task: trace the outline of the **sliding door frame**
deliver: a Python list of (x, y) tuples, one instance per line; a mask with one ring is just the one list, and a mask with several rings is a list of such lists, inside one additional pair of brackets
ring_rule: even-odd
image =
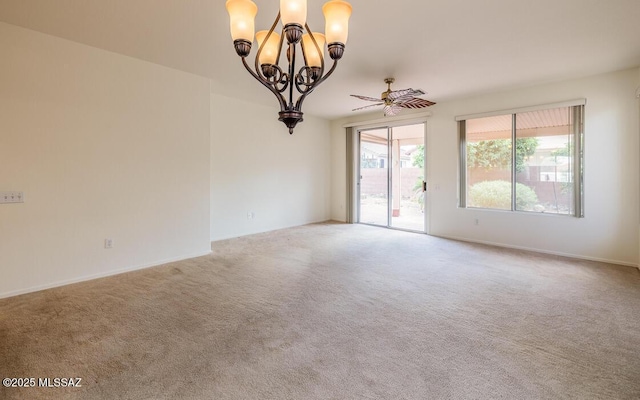
[(347, 169), (348, 176), (347, 181), (348, 185), (347, 189), (348, 205), (347, 215), (351, 217), (350, 223), (361, 223), (361, 132), (366, 131), (387, 129), (387, 151), (388, 157), (387, 180), (387, 225), (364, 224), (405, 231), (429, 234), (429, 187), (426, 183), (427, 190), (423, 193), (423, 231), (411, 230), (392, 226), (392, 170), (393, 166), (392, 143), (392, 131), (394, 127), (423, 124), (424, 161), (423, 170), (423, 181), (428, 183), (428, 159), (427, 155), (428, 147), (427, 122), (426, 118), (408, 119), (399, 120), (384, 124), (373, 124), (347, 127), (347, 160), (351, 156), (351, 162)]

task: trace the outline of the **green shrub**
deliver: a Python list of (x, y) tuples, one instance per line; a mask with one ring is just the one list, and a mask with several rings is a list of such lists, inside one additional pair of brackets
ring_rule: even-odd
[[(471, 207), (488, 208), (503, 209), (511, 210), (511, 185), (508, 181), (498, 180), (492, 181), (485, 181), (474, 184), (469, 190), (468, 195), (468, 205)], [(531, 210), (538, 202), (537, 196), (531, 188), (521, 183), (516, 183), (516, 210)]]

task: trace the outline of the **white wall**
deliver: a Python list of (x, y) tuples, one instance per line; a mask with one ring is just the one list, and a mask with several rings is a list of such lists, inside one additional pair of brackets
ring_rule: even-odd
[[(427, 176), (431, 189), (438, 185), (440, 189), (428, 194), (428, 208), (431, 234), (480, 242), (633, 265), (638, 265), (639, 175), (639, 110), (634, 95), (638, 82), (638, 68), (598, 76), (492, 94), (458, 101), (444, 102), (431, 107), (432, 115), (427, 122)], [(586, 97), (585, 118), (585, 218), (483, 210), (461, 209), (457, 207), (458, 169), (458, 142), (455, 116), (556, 102)], [(379, 113), (332, 122), (332, 218), (344, 221), (345, 195), (344, 131), (343, 124), (356, 120), (379, 119)], [(481, 222), (478, 226), (473, 225), (476, 218)]]
[[(0, 191), (25, 191), (26, 203), (0, 206), (0, 297), (153, 265), (206, 253), (210, 250), (209, 232), (209, 82), (205, 79), (149, 63), (6, 24), (0, 22)], [(104, 238), (113, 238), (114, 248), (104, 249)]]
[[(212, 94), (211, 101), (211, 227), (210, 235), (212, 241), (326, 220), (330, 219), (330, 134), (328, 121), (305, 114), (303, 122), (299, 123), (292, 136), (288, 132), (288, 128), (278, 120), (278, 109), (254, 104), (232, 98)], [(247, 219), (248, 212), (256, 213), (254, 219)]]
[[(638, 236), (638, 261), (639, 259), (638, 267), (640, 270), (640, 218), (639, 219)], [(638, 126), (638, 137), (640, 137), (640, 97), (636, 97), (636, 100), (638, 104), (638, 121), (639, 119)], [(638, 79), (636, 93), (640, 92), (640, 68), (638, 68)], [(639, 216), (640, 217), (640, 202), (638, 202), (639, 214)], [(639, 198), (640, 196), (640, 183), (638, 188), (639, 194)], [(639, 158), (640, 156), (640, 148), (639, 146), (638, 150)], [(640, 170), (639, 172), (639, 178), (640, 176)]]

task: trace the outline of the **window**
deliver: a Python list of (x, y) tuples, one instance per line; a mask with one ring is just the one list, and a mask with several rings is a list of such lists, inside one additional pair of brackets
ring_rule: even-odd
[(576, 105), (570, 105), (485, 116), (459, 117), (461, 174), (460, 185), (460, 207), (477, 208), (583, 216), (582, 176), (583, 172), (583, 115), (584, 103)]

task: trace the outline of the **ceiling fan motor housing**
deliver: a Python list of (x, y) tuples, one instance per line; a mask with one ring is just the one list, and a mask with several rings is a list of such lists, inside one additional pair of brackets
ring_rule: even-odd
[(391, 92), (391, 90), (390, 85), (395, 82), (395, 79), (393, 78), (385, 78), (384, 82), (388, 85), (388, 87), (386, 91), (381, 93), (381, 100), (385, 101), (386, 104), (387, 102), (388, 96)]

